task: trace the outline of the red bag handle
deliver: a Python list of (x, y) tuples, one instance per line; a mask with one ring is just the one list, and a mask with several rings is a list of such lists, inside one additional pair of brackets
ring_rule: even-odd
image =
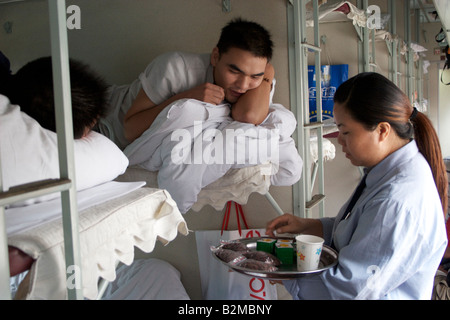
[(229, 201), (227, 203), (223, 221), (221, 231), (221, 235), (223, 235), (223, 230), (228, 230), (228, 226), (230, 214), (232, 203), (233, 202), (235, 203), (235, 208), (239, 234), (240, 236), (242, 235), (241, 231), (240, 218), (241, 216), (246, 229), (248, 229), (248, 227), (244, 214), (243, 210), (241, 205), (233, 201)]

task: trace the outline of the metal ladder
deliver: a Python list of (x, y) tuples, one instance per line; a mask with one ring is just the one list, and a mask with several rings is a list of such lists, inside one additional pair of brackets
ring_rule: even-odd
[[(389, 56), (389, 76), (390, 80), (403, 89), (406, 94), (412, 103), (415, 100), (414, 93), (417, 92), (417, 99), (420, 103), (424, 101), (424, 94), (423, 90), (424, 84), (424, 76), (423, 65), (424, 59), (421, 55), (415, 65), (413, 51), (411, 47), (412, 39), (412, 28), (411, 4), (408, 0), (405, 4), (404, 14), (405, 32), (405, 41), (408, 47), (408, 51), (406, 57), (406, 64), (404, 74), (406, 78), (405, 85), (402, 85), (401, 77), (403, 76), (399, 69), (399, 42), (396, 38), (390, 43), (388, 44)], [(389, 32), (393, 35), (397, 35), (397, 5), (395, 0), (388, 0), (388, 10), (391, 17), (391, 21), (389, 27)], [(420, 18), (420, 9), (415, 9), (415, 32), (416, 42), (419, 43), (420, 35), (420, 27), (421, 23)], [(425, 16), (429, 23), (429, 18)], [(426, 112), (426, 110), (421, 110), (419, 111)]]
[[(325, 198), (324, 191), (323, 135), (322, 99), (321, 90), (321, 72), (320, 53), (321, 55), (318, 14), (318, 0), (312, 0), (314, 16), (314, 44), (307, 43), (306, 38), (306, 1), (298, 0), (289, 0), (287, 7), (289, 53), (289, 74), (291, 109), (296, 116), (298, 124), (295, 140), (297, 144), (297, 148), (303, 161), (303, 172), (301, 180), (293, 186), (294, 215), (302, 217), (306, 217), (310, 216), (310, 211), (319, 204), (319, 213), (320, 217), (324, 217), (324, 202)], [(316, 92), (317, 122), (310, 123), (309, 118), (308, 62), (307, 56), (310, 51), (315, 55), (315, 59)], [(315, 174), (309, 175), (311, 168), (310, 135), (313, 129), (317, 130), (318, 158), (317, 166), (318, 180), (318, 194), (312, 195), (312, 180)]]
[[(60, 171), (60, 179), (55, 179), (35, 182), (11, 188), (5, 192), (0, 169), (0, 288), (0, 299), (5, 300), (12, 299), (9, 287), (10, 279), (9, 258), (7, 240), (5, 216), (5, 206), (14, 202), (24, 200), (51, 193), (61, 192), (62, 213), (64, 236), (66, 267), (73, 266), (81, 266), (78, 227), (78, 214), (76, 197), (72, 117), (69, 64), (69, 57), (67, 37), (65, 0), (48, 0), (49, 9), (52, 58), (57, 129)], [(68, 299), (83, 299), (81, 284), (81, 268), (75, 268), (76, 274), (67, 274), (68, 282), (75, 285), (68, 285)]]

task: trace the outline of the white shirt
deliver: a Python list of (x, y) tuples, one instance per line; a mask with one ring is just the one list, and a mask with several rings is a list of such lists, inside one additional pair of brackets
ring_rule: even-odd
[(390, 155), (368, 172), (365, 189), (348, 218), (339, 223), (347, 204), (343, 206), (336, 218), (326, 218), (322, 219), (326, 243), (330, 244), (332, 235), (339, 254), (338, 265), (316, 276), (301, 278), (297, 281), (286, 281), (285, 286), (296, 299), (431, 299), (434, 276), (446, 247), (447, 241), (444, 216), (441, 204), (429, 165), (418, 150), (416, 143), (412, 142)]

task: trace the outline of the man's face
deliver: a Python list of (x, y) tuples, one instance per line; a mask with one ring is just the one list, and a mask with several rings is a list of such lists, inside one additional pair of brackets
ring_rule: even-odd
[(214, 68), (214, 78), (215, 84), (221, 87), (225, 90), (225, 99), (230, 103), (235, 103), (241, 95), (248, 91), (257, 87), (261, 84), (264, 76), (264, 72), (268, 61), (264, 58), (254, 56), (251, 52), (236, 48), (231, 48), (220, 56), (218, 49), (214, 48), (211, 58), (211, 63)]

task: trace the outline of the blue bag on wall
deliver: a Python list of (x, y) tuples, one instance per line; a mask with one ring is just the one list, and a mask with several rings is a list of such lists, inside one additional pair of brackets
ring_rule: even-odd
[[(335, 92), (340, 85), (348, 79), (348, 65), (344, 64), (345, 65), (325, 65), (321, 66), (322, 76), (321, 80), (322, 92), (322, 114), (323, 120), (332, 119), (333, 117), (333, 107), (334, 103), (333, 100)], [(317, 122), (316, 91), (315, 66), (308, 66), (309, 103), (309, 108), (310, 122)]]

